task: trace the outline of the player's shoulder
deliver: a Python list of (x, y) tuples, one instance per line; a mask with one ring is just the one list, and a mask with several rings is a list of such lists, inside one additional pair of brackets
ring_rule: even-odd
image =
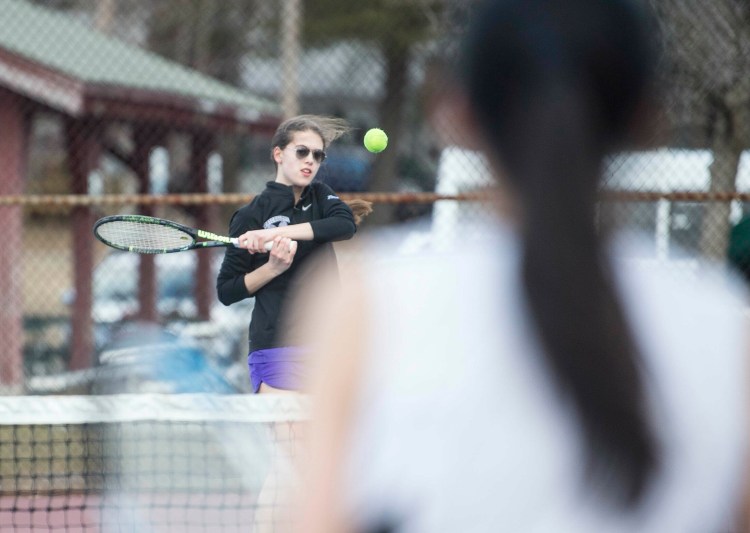
[(233, 215), (233, 219), (244, 220), (251, 219), (257, 211), (260, 205), (264, 204), (263, 200), (260, 200), (257, 196), (248, 203), (242, 206), (235, 211)]
[(248, 203), (241, 207), (238, 211), (244, 214), (250, 214), (274, 202), (274, 193), (267, 187), (264, 190), (254, 196)]
[(246, 230), (248, 226), (252, 226), (257, 225), (259, 219), (262, 218), (263, 214), (272, 200), (267, 194), (261, 193), (252, 198), (249, 202), (239, 208), (233, 213), (230, 224), (230, 228), (237, 229)]
[(340, 200), (338, 194), (327, 184), (321, 181), (314, 180), (310, 185), (311, 192), (321, 200), (323, 201), (334, 200)]

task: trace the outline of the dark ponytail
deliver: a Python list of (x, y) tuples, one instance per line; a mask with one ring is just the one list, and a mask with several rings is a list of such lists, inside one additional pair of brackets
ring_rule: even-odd
[(468, 37), (462, 67), (475, 116), (504, 171), (503, 176), (520, 199), (524, 256), (522, 275), (530, 309), (547, 361), (565, 397), (570, 400), (582, 428), (588, 482), (599, 483), (612, 500), (627, 508), (640, 502), (658, 462), (658, 446), (649, 421), (640, 355), (613, 285), (602, 239), (595, 226), (596, 197), (604, 156), (627, 138), (633, 116), (648, 86), (652, 54), (639, 11), (625, 0), (502, 0), (487, 3), (479, 9)]

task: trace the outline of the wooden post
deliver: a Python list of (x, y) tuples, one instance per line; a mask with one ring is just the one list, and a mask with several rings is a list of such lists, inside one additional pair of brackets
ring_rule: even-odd
[[(93, 324), (91, 315), (93, 299), (92, 288), (93, 258), (93, 241), (91, 233), (95, 215), (89, 206), (80, 206), (72, 208), (72, 220), (74, 263), (74, 283), (76, 295), (72, 310), (72, 324), (70, 370), (78, 370), (88, 368), (92, 365), (94, 353), (92, 330)], [(68, 163), (72, 178), (71, 188), (73, 194), (89, 194), (89, 174), (98, 167), (101, 150), (101, 124), (94, 120), (68, 118), (66, 124), (66, 135), (68, 154)]]
[[(154, 147), (164, 143), (165, 134), (162, 129), (151, 125), (137, 125), (134, 129), (134, 150), (132, 158), (133, 169), (138, 179), (140, 194), (151, 194), (150, 155)], [(158, 321), (157, 299), (158, 289), (154, 255), (140, 255), (138, 293), (139, 305), (138, 318), (143, 321), (154, 322)], [(153, 206), (141, 206), (141, 213), (150, 216), (154, 215)]]
[(302, 14), (302, 5), (301, 0), (283, 0), (281, 21), (282, 25), (281, 38), (282, 72), (281, 103), (284, 118), (291, 118), (299, 113), (299, 67), (301, 51), (300, 39)]
[[(23, 384), (23, 318), (22, 295), (22, 231), (23, 215), (21, 206), (0, 206), (0, 225), (3, 229), (4, 248), (0, 256), (0, 337), (4, 340), (0, 346), (0, 385), (3, 390), (21, 392)], [(0, 90), (0, 164), (0, 195), (15, 195), (23, 193), (28, 139), (28, 119), (23, 110), (24, 100), (14, 94)]]
[[(192, 137), (192, 145), (190, 171), (191, 175), (190, 183), (195, 184), (196, 192), (203, 193), (208, 192), (208, 159), (215, 147), (215, 137), (209, 133), (201, 132), (195, 132)], [(215, 288), (215, 282), (211, 265), (211, 255), (210, 250), (198, 251), (195, 286), (195, 294), (198, 317), (202, 320), (209, 320), (211, 304)], [(203, 204), (198, 206), (196, 224), (198, 228), (215, 231), (216, 213), (216, 206)]]

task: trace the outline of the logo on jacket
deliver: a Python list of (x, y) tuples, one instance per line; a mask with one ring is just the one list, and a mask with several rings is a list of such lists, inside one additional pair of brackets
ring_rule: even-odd
[(339, 198), (338, 196), (334, 195), (328, 195), (327, 198), (327, 200), (331, 200), (334, 199), (338, 200)]
[(277, 215), (268, 219), (268, 220), (264, 222), (263, 227), (264, 229), (268, 229), (274, 227), (281, 227), (289, 225), (290, 221), (289, 217), (281, 215)]

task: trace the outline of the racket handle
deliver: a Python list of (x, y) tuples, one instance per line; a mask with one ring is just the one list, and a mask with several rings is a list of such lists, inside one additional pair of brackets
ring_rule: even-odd
[[(274, 242), (270, 241), (265, 243), (264, 247), (266, 251), (270, 251), (273, 247)], [(231, 240), (232, 244), (236, 247), (240, 247), (239, 242), (237, 238), (232, 238)], [(290, 251), (291, 249), (291, 242), (295, 242), (291, 240), (290, 245)]]
[[(273, 241), (268, 241), (270, 242), (265, 243), (264, 247), (266, 251), (271, 251), (271, 250), (273, 247)], [(291, 250), (292, 243), (295, 241), (290, 241), (289, 248)]]

